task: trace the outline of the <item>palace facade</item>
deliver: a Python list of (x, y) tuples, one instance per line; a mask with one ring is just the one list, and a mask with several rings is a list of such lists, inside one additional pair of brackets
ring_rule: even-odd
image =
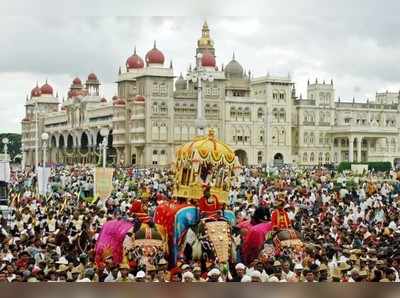
[[(342, 161), (389, 161), (393, 163), (400, 157), (400, 113), (400, 93), (377, 93), (374, 101), (364, 103), (336, 100), (334, 81), (322, 81), (308, 82), (307, 98), (297, 97), (294, 83), (290, 76), (281, 77), (269, 74), (254, 78), (251, 73), (246, 73), (235, 57), (225, 66), (218, 68), (216, 64), (214, 43), (206, 22), (196, 49), (196, 58), (200, 52), (203, 56), (196, 59), (195, 67), (189, 69), (187, 74), (192, 77), (200, 67), (212, 75), (213, 80), (204, 81), (202, 88), (206, 127), (214, 129), (219, 138), (234, 148), (242, 164), (254, 165), (283, 163), (307, 165), (338, 163)], [(172, 64), (167, 65), (163, 53), (155, 45), (142, 59), (136, 51), (126, 60), (125, 69), (119, 69), (117, 81), (117, 95), (108, 100), (100, 96), (100, 81), (94, 73), (89, 74), (85, 83), (78, 78), (73, 79), (67, 98), (61, 102), (47, 81), (41, 88), (37, 85), (26, 99), (26, 113), (22, 123), (22, 145), (24, 165), (35, 165), (35, 138), (44, 132), (48, 132), (47, 161), (53, 163), (98, 163), (101, 156), (100, 145), (103, 139), (100, 130), (107, 127), (109, 134), (105, 137), (108, 144), (107, 157), (109, 162), (142, 167), (155, 166), (165, 166), (173, 162), (177, 147), (193, 138), (196, 134), (197, 100), (198, 96), (197, 83), (175, 74)], [(39, 140), (39, 152), (43, 143)], [(43, 159), (41, 152), (38, 159)]]

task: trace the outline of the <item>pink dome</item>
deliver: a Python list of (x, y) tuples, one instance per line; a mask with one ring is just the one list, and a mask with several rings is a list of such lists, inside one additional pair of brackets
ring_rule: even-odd
[(40, 97), (41, 95), (41, 90), (38, 86), (37, 84), (36, 87), (33, 88), (31, 92), (31, 97)]
[(73, 81), (72, 83), (75, 85), (82, 85), (82, 83), (80, 79), (81, 78), (76, 77)]
[(204, 50), (201, 60), (201, 65), (204, 67), (211, 67), (215, 68), (216, 64), (216, 61), (214, 55), (207, 50), (205, 52)]
[(51, 85), (48, 84), (46, 80), (46, 83), (40, 88), (41, 94), (52, 95), (53, 95), (53, 87), (52, 89)]
[(154, 41), (154, 47), (147, 53), (145, 57), (146, 63), (151, 64), (164, 64), (164, 60), (165, 60), (164, 56), (162, 52), (156, 48), (156, 44)]
[(142, 58), (138, 55), (136, 53), (136, 48), (135, 46), (134, 53), (134, 54), (127, 59), (126, 64), (127, 69), (139, 69), (144, 67), (144, 62)]
[(144, 102), (145, 101), (145, 97), (141, 95), (136, 95), (135, 100), (135, 101)]
[(115, 106), (121, 106), (125, 105), (125, 101), (123, 99), (120, 98), (116, 100), (113, 102), (114, 107)]
[(92, 73), (91, 72), (88, 76), (87, 80), (90, 81), (97, 81), (98, 79), (96, 75), (97, 74)]

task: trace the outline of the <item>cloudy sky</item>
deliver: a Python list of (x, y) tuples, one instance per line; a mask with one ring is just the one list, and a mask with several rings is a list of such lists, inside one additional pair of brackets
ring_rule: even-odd
[(374, 98), (376, 91), (400, 91), (400, 40), (398, 36), (400, 3), (389, 1), (382, 5), (377, 1), (351, 1), (351, 5), (343, 1), (335, 1), (335, 6), (326, 1), (279, 1), (255, 1), (254, 5), (249, 5), (250, 1), (241, 1), (240, 5), (226, 7), (226, 1), (186, 1), (179, 5), (176, 1), (161, 1), (148, 0), (144, 7), (126, 6), (133, 1), (120, 1), (118, 5), (109, 6), (108, 1), (98, 0), (95, 7), (88, 1), (82, 6), (79, 1), (43, 1), (24, 3), (19, 0), (0, 4), (0, 11), (4, 14), (0, 19), (0, 35), (2, 39), (0, 51), (0, 132), (20, 132), (20, 121), (24, 115), (24, 99), (37, 82), (42, 85), (47, 78), (61, 98), (66, 95), (69, 84), (76, 75), (84, 80), (89, 72), (96, 72), (102, 84), (100, 93), (108, 98), (116, 93), (116, 79), (119, 66), (123, 66), (128, 56), (132, 54), (135, 44), (139, 55), (143, 57), (153, 44), (153, 40), (157, 40), (157, 46), (164, 54), (168, 64), (172, 59), (175, 73), (184, 72), (193, 60), (196, 42), (200, 35), (202, 23), (207, 19), (215, 45), (218, 65), (229, 63), (234, 50), (237, 59), (246, 70), (250, 69), (255, 76), (270, 74), (285, 75), (290, 73), (297, 86), (298, 93), (306, 94), (307, 79), (334, 80), (337, 97), (350, 100), (354, 97), (361, 101)]

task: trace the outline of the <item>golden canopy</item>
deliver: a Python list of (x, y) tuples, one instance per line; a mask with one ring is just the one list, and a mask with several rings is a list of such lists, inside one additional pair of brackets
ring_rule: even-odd
[(194, 161), (199, 158), (202, 162), (208, 162), (214, 165), (219, 164), (225, 164), (230, 166), (234, 165), (235, 158), (235, 154), (233, 150), (227, 145), (216, 139), (214, 131), (210, 130), (207, 136), (195, 137), (193, 141), (183, 145), (178, 149), (176, 154), (177, 160), (176, 159), (177, 164), (187, 161)]
[(190, 199), (199, 199), (203, 194), (203, 186), (206, 184), (211, 186), (211, 194), (216, 196), (220, 202), (227, 202), (232, 179), (235, 173), (240, 169), (240, 165), (234, 151), (227, 145), (220, 141), (216, 138), (214, 130), (210, 130), (207, 136), (203, 136), (195, 137), (193, 141), (182, 145), (176, 152), (176, 182), (174, 191), (174, 195), (178, 197), (184, 197)]

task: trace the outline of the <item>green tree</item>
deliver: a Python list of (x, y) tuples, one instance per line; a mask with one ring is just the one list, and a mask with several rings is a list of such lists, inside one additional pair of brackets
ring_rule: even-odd
[[(10, 156), (11, 160), (14, 160), (16, 157), (21, 156), (22, 152), (21, 151), (21, 134), (9, 133), (2, 133), (4, 134), (0, 134), (0, 139), (1, 141), (4, 137), (9, 139), (8, 149), (8, 153)], [(4, 153), (4, 146), (1, 142), (0, 151), (2, 153)]]

